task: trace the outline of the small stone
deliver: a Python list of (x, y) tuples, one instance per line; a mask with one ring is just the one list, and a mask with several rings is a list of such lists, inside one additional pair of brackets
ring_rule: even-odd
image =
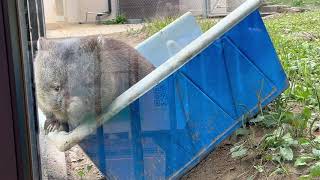
[(70, 160), (71, 158), (71, 162), (80, 162), (84, 160), (83, 158), (77, 158), (71, 157)]

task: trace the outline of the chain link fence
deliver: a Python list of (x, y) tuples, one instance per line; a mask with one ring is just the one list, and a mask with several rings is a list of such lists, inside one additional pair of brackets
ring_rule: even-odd
[(233, 10), (246, 0), (118, 0), (118, 6), (120, 14), (125, 16), (129, 19), (149, 19), (161, 17), (174, 16), (180, 15), (188, 11), (192, 12), (193, 14), (197, 16), (201, 15), (206, 17), (209, 16), (221, 16), (225, 15)]
[(154, 18), (172, 16), (176, 16), (184, 13), (188, 11), (190, 11), (196, 14), (197, 15), (201, 15), (203, 11), (203, 0), (147, 0), (119, 0), (119, 8), (120, 14), (124, 15), (129, 19), (150, 19)]

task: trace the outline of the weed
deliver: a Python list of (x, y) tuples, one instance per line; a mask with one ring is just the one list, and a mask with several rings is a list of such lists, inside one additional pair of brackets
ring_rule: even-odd
[(309, 7), (316, 6), (320, 6), (320, 2), (317, 0), (268, 0), (265, 2), (268, 2), (274, 4), (279, 4), (292, 6), (299, 7), (305, 7), (305, 6)]
[(80, 179), (84, 179), (86, 175), (90, 172), (93, 166), (91, 165), (87, 165), (86, 168), (81, 168), (83, 169), (78, 170), (77, 175), (78, 175)]
[[(234, 158), (242, 158), (249, 154), (256, 154), (257, 157), (262, 157), (262, 163), (253, 165), (258, 173), (269, 173), (269, 176), (279, 173), (290, 173), (286, 166), (291, 166), (295, 168), (303, 174), (299, 179), (311, 179), (320, 176), (320, 138), (313, 136), (313, 128), (316, 124), (319, 118), (320, 104), (318, 93), (318, 88), (320, 84), (320, 28), (320, 10), (297, 14), (287, 14), (275, 19), (269, 19), (265, 21), (266, 25), (283, 66), (290, 81), (290, 85), (289, 89), (270, 105), (258, 116), (254, 119), (249, 120), (250, 123), (256, 124), (259, 128), (269, 130), (257, 143), (250, 140), (251, 132), (243, 140), (239, 142), (231, 149), (231, 153)], [(274, 165), (274, 170), (266, 172), (263, 165), (270, 162)], [(305, 37), (309, 34), (315, 37), (308, 41)], [(301, 170), (301, 168), (308, 168), (307, 173)], [(296, 3), (304, 3), (304, 1), (296, 1)]]
[(103, 24), (107, 25), (116, 24), (125, 24), (127, 22), (127, 18), (123, 15), (118, 15), (118, 17), (117, 15), (115, 19), (113, 19), (104, 21)]
[[(131, 34), (146, 34), (148, 38), (150, 36), (151, 36), (159, 31), (171, 23), (179, 17), (170, 17), (158, 18), (148, 21), (141, 30), (137, 30), (137, 32), (128, 32)], [(197, 18), (197, 21), (202, 31), (205, 32), (215, 25), (217, 21), (216, 19), (209, 19)]]

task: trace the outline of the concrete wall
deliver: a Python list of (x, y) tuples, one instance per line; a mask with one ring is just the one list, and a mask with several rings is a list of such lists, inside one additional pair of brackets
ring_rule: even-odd
[[(108, 10), (108, 0), (43, 0), (44, 6), (44, 10), (46, 23), (55, 23), (60, 22), (75, 23), (84, 22), (85, 20), (86, 13), (87, 11), (96, 12), (103, 12)], [(117, 0), (111, 0), (112, 9), (112, 13), (110, 17), (108, 18), (113, 18), (116, 16), (117, 4)], [(88, 17), (88, 21), (90, 22), (94, 22), (95, 20), (95, 15), (89, 15)]]
[(247, 0), (227, 0), (227, 11), (230, 12), (231, 12), (241, 5), (241, 4), (245, 2)]
[(186, 12), (188, 11), (192, 12), (192, 14), (197, 16), (198, 15), (202, 15), (203, 11), (202, 12), (203, 6), (203, 4), (204, 0), (180, 0), (179, 3), (180, 7), (180, 11), (182, 12)]
[[(46, 23), (52, 23), (61, 22), (74, 23), (85, 22), (86, 11), (97, 12), (102, 12), (108, 10), (108, 0), (43, 0), (44, 4), (44, 8), (45, 16)], [(233, 10), (246, 0), (207, 0), (208, 4), (208, 14), (225, 14)], [(179, 0), (179, 9), (174, 11), (179, 11), (182, 13), (190, 11), (195, 15), (202, 15), (204, 6), (204, 0)], [(118, 0), (111, 0), (112, 8), (112, 15), (106, 18), (110, 19), (115, 18), (118, 12)], [(95, 15), (88, 15), (88, 22), (95, 22)], [(147, 16), (138, 12), (140, 16)], [(161, 6), (156, 8), (161, 9)]]
[(43, 2), (45, 17), (45, 22), (48, 23), (55, 23), (57, 19), (56, 18), (57, 14), (56, 16), (55, 7), (55, 2), (52, 0), (44, 0)]
[(65, 15), (64, 22), (68, 22), (73, 23), (81, 22), (79, 17), (80, 15), (80, 4), (79, 0), (65, 0), (64, 7)]
[(205, 6), (205, 1), (207, 4), (206, 6), (208, 15), (217, 14), (226, 14), (227, 12), (227, 1), (229, 1), (229, 4), (235, 5), (234, 4), (232, 1), (237, 1), (236, 4), (238, 4), (238, 1), (244, 1), (242, 0), (180, 0), (180, 11), (183, 12), (191, 11), (193, 14), (194, 15), (198, 16), (199, 15), (203, 15)]

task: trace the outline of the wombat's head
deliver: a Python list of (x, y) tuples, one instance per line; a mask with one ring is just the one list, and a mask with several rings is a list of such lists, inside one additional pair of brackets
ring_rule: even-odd
[[(97, 38), (80, 38), (56, 40), (48, 40), (41, 37), (38, 41), (38, 51), (34, 63), (34, 67), (37, 98), (40, 108), (44, 111), (53, 113), (58, 118), (63, 119), (68, 117), (75, 112), (84, 111), (82, 106), (86, 106), (88, 103), (88, 98), (92, 97), (93, 85), (95, 73), (95, 65), (98, 43)], [(78, 109), (71, 109), (75, 107)]]
[(58, 112), (63, 113), (67, 104), (68, 97), (67, 82), (67, 73), (66, 60), (71, 56), (73, 52), (68, 48), (59, 43), (41, 38), (38, 42), (38, 51), (36, 57), (34, 61), (34, 66), (36, 89), (37, 99), (41, 108), (46, 111), (51, 113)]

